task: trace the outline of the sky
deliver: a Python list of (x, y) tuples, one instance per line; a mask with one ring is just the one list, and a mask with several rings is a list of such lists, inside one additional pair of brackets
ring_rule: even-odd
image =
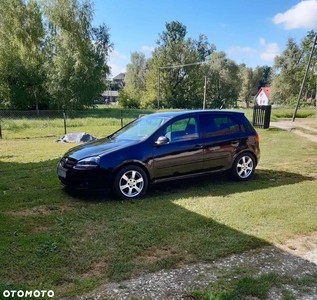
[(104, 24), (109, 27), (110, 38), (115, 47), (110, 55), (109, 63), (113, 77), (126, 70), (126, 65), (130, 63), (130, 55), (134, 52), (142, 52), (147, 57), (151, 57), (151, 53), (157, 45), (156, 42), (162, 32), (166, 30), (165, 24), (176, 20), (186, 26), (187, 32), (186, 38), (198, 39), (200, 34), (204, 34), (207, 38), (209, 43), (214, 44), (217, 52), (224, 51), (228, 58), (239, 64), (244, 63), (249, 67), (255, 68), (256, 66), (273, 65), (274, 57), (280, 54), (285, 49), (288, 38), (294, 38), (298, 45), (310, 30), (317, 30), (317, 0), (226, 0), (123, 0), (119, 1), (107, 0), (92, 0), (94, 4), (94, 16), (93, 25), (98, 26)]

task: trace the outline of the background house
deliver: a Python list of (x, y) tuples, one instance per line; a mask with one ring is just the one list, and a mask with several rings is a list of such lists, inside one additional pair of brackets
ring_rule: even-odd
[(269, 104), (269, 100), (271, 91), (270, 87), (261, 87), (258, 91), (256, 95), (255, 96), (255, 103), (258, 105), (267, 105)]
[(118, 101), (118, 91), (114, 91), (108, 90), (100, 94), (100, 99), (102, 103), (108, 103), (106, 104), (116, 102)]
[(124, 86), (124, 83), (125, 73), (121, 73), (114, 77), (113, 77), (109, 84), (110, 89), (103, 91), (100, 95), (100, 102), (103, 103), (113, 103), (118, 101), (118, 97), (120, 88)]
[(126, 73), (121, 73), (119, 74), (112, 79), (113, 83), (119, 84), (121, 84), (119, 83), (124, 84), (125, 74)]

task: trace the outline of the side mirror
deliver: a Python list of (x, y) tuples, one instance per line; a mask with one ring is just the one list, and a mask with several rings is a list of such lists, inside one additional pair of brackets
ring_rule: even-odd
[(159, 146), (164, 145), (169, 143), (171, 141), (165, 136), (161, 136), (155, 141), (155, 145)]

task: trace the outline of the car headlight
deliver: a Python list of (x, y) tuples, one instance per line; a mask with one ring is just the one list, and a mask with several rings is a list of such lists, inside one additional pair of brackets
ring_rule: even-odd
[(74, 169), (81, 170), (94, 169), (98, 167), (99, 165), (100, 157), (89, 157), (78, 161), (74, 167)]

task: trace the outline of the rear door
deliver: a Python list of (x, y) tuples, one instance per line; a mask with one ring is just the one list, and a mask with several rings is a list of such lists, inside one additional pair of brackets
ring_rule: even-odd
[(161, 136), (165, 136), (169, 139), (169, 143), (161, 146), (154, 146), (153, 151), (153, 164), (154, 178), (156, 179), (187, 174), (194, 173), (202, 169), (203, 157), (203, 144), (199, 129), (199, 121), (197, 116), (191, 116), (178, 119), (166, 125), (162, 130), (160, 134)]
[(203, 145), (203, 164), (204, 170), (224, 170), (231, 166), (235, 154), (240, 143), (241, 135), (240, 126), (232, 114), (220, 113), (209, 113), (207, 114), (201, 114), (201, 120), (203, 125), (204, 137), (205, 137)]

